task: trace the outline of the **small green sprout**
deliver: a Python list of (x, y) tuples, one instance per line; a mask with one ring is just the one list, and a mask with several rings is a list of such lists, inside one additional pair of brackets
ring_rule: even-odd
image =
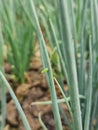
[(44, 74), (45, 73), (48, 71), (48, 68), (45, 68), (40, 72)]

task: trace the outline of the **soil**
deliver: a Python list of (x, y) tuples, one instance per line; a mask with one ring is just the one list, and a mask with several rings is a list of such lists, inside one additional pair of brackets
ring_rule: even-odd
[[(41, 115), (42, 120), (46, 126), (48, 130), (55, 130), (55, 122), (53, 117), (52, 106), (50, 105), (31, 105), (32, 102), (50, 100), (50, 94), (49, 89), (46, 82), (45, 75), (43, 74), (41, 74), (42, 66), (40, 58), (40, 55), (38, 51), (36, 51), (35, 56), (34, 55), (31, 61), (30, 66), (30, 67), (28, 71), (25, 75), (26, 82), (24, 84), (20, 84), (15, 81), (9, 77), (7, 78), (13, 89), (23, 109), (25, 113), (32, 130), (43, 130), (43, 128), (42, 128), (38, 118), (39, 116), (40, 113)], [(10, 96), (9, 92), (7, 92), (7, 103), (6, 107), (7, 107), (6, 121), (6, 125), (4, 130), (25, 130), (24, 126), (23, 125), (18, 112), (15, 106), (13, 101)], [(11, 68), (7, 61), (6, 63), (5, 61), (5, 69), (6, 73), (11, 73)], [(69, 130), (69, 129), (62, 116), (61, 115), (62, 120), (63, 130)], [(65, 104), (61, 104), (67, 115), (69, 116), (68, 110)], [(56, 86), (57, 95), (59, 99), (60, 98), (62, 97), (60, 92)], [(65, 85), (65, 89), (67, 89), (68, 88), (66, 84)]]

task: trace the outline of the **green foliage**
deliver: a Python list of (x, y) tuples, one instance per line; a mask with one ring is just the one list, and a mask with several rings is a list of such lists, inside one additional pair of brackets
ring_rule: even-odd
[[(0, 3), (2, 5), (0, 9), (0, 14), (2, 25), (4, 40), (8, 48), (8, 58), (10, 62), (15, 67), (13, 67), (15, 74), (22, 83), (24, 80), (24, 72), (28, 69), (29, 65), (30, 58), (32, 54), (32, 51), (34, 47), (34, 42), (35, 38), (34, 29), (36, 30), (38, 37), (43, 67), (42, 73), (46, 75), (46, 77), (50, 92), (51, 96), (51, 101), (43, 102), (37, 102), (40, 104), (52, 104), (55, 122), (56, 122), (56, 130), (62, 130), (61, 120), (59, 110), (63, 116), (65, 121), (68, 125), (71, 130), (98, 130), (98, 110), (97, 112), (98, 104), (98, 35), (98, 1), (96, 0), (47, 0), (49, 1), (43, 0), (28, 0), (30, 1), (22, 0), (24, 1), (18, 0), (12, 1), (1, 0)], [(60, 104), (60, 103), (64, 103), (67, 105), (72, 121), (70, 121)], [(54, 81), (55, 81), (62, 94), (63, 98), (61, 99), (57, 99)], [(50, 54), (50, 58), (46, 47), (48, 43), (51, 48), (53, 54)], [(69, 88), (68, 92), (65, 90), (63, 81), (66, 80)], [(40, 122), (45, 130), (47, 129), (43, 122), (40, 116)], [(11, 93), (12, 93), (7, 83), (6, 85)], [(93, 124), (94, 120), (96, 120), (96, 124)], [(3, 60), (1, 58), (0, 60), (1, 64)], [(1, 55), (3, 50), (0, 50)], [(37, 104), (37, 103), (33, 103), (33, 105)], [(6, 82), (3, 78), (2, 80)], [(14, 97), (15, 102), (17, 102)], [(19, 105), (17, 108), (19, 109)]]
[[(88, 130), (97, 130), (98, 128), (98, 120), (96, 115), (98, 115), (97, 109), (98, 103), (98, 99), (97, 101), (98, 95), (98, 69), (97, 64), (98, 66), (98, 59), (97, 61), (98, 55), (98, 36), (97, 38), (98, 31), (97, 33), (98, 27), (98, 14), (97, 7), (98, 9), (98, 4), (97, 0), (82, 0), (84, 1), (78, 0), (65, 0), (60, 0), (48, 1), (42, 0), (42, 4), (37, 5), (38, 10), (37, 11), (38, 16), (41, 21), (41, 26), (43, 26), (45, 30), (44, 34), (43, 35), (46, 40), (48, 37), (48, 42), (49, 42), (52, 49), (56, 48), (56, 52), (59, 56), (59, 60), (55, 60), (55, 56), (53, 55), (54, 56), (52, 60), (50, 56), (51, 64), (59, 64), (55, 67), (63, 74), (58, 76), (57, 75), (61, 88), (63, 89), (65, 96), (68, 94), (71, 100), (70, 103), (72, 104), (67, 108), (71, 108), (72, 114), (71, 113), (72, 121), (72, 127), (69, 129), (76, 130), (76, 129), (83, 130), (81, 129)], [(67, 81), (69, 88), (69, 92), (65, 92), (62, 81), (62, 77), (67, 80)], [(81, 94), (85, 96), (85, 100), (79, 100), (79, 95)], [(46, 64), (45, 56), (42, 55), (43, 64)], [(94, 127), (93, 122), (95, 118), (97, 121), (96, 125)], [(40, 32), (36, 26), (38, 35), (39, 37), (39, 32)], [(39, 42), (41, 42), (40, 39)], [(62, 111), (61, 108), (60, 111)], [(88, 53), (88, 58), (87, 56)], [(53, 100), (52, 101), (54, 104)], [(55, 117), (55, 112), (54, 115)]]
[(43, 65), (44, 68), (48, 68), (48, 71), (46, 73), (47, 82), (49, 86), (50, 89), (51, 99), (53, 102), (52, 107), (53, 105), (54, 119), (55, 117), (56, 129), (58, 130), (62, 130), (61, 119), (60, 120), (59, 108), (58, 106), (56, 93), (54, 83), (53, 77), (52, 70), (50, 62), (48, 53), (46, 48), (45, 41), (43, 37), (43, 34), (42, 34), (38, 18), (36, 12), (34, 4), (35, 3), (31, 0), (30, 1), (31, 5), (33, 14), (34, 20), (36, 24), (36, 29), (39, 41), (39, 43), (41, 54)]
[[(18, 1), (14, 1), (6, 2), (6, 0), (5, 0), (3, 1), (2, 2), (2, 16), (1, 14), (2, 21), (2, 25), (4, 37), (4, 41), (7, 46), (8, 52), (8, 59), (11, 65), (12, 65), (13, 71), (17, 78), (20, 82), (24, 82), (25, 81), (24, 76), (26, 70), (27, 72), (28, 66), (29, 68), (30, 59), (33, 53), (34, 53), (35, 35), (33, 27), (32, 29), (32, 24), (29, 22), (27, 17), (22, 7)], [(26, 9), (28, 9), (28, 5), (29, 7), (28, 3)]]

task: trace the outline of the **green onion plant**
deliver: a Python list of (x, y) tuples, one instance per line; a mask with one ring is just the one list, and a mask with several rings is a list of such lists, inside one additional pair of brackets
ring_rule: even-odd
[(8, 82), (5, 78), (4, 73), (5, 75), (4, 70), (4, 63), (3, 50), (4, 42), (2, 33), (1, 22), (0, 24), (0, 118), (1, 116), (0, 125), (0, 130), (4, 130), (6, 118), (6, 89), (8, 89), (9, 93), (10, 93), (15, 104), (17, 109), (19, 112), (21, 118), (23, 122), (24, 126), (26, 130), (31, 130), (30, 126), (22, 109), (19, 102), (14, 93), (11, 87)]
[[(0, 33), (0, 45), (2, 45), (3, 41), (5, 42), (8, 48), (8, 58), (14, 67), (15, 74), (20, 81), (24, 83), (24, 72), (27, 70), (32, 52), (34, 43), (33, 41), (35, 38), (35, 29), (38, 37), (41, 56), (43, 67), (42, 73), (46, 75), (47, 83), (49, 87), (51, 97), (51, 101), (33, 102), (32, 105), (43, 105), (51, 104), (53, 109), (53, 113), (55, 122), (56, 130), (63, 130), (61, 118), (62, 115), (70, 130), (98, 130), (98, 76), (98, 36), (97, 38), (98, 32), (98, 0), (53, 0), (48, 1), (44, 0), (36, 1), (38, 0), (28, 0), (30, 1), (22, 0), (18, 0), (6, 2), (6, 0), (2, 0), (0, 3), (2, 6), (0, 9), (2, 27), (2, 31)], [(6, 86), (11, 94), (16, 106), (19, 111), (24, 124), (26, 130), (31, 129), (21, 108), (18, 101), (1, 71), (0, 73), (0, 90), (2, 90), (2, 98), (4, 95), (3, 87)], [(69, 111), (70, 119), (67, 117), (66, 113), (61, 106), (61, 103), (65, 103)], [(62, 99), (58, 99), (55, 88), (55, 82), (62, 94)], [(43, 128), (43, 129), (47, 129), (46, 126), (42, 120), (39, 113), (39, 121)], [(5, 123), (4, 122), (5, 114), (1, 109), (1, 111), (3, 116), (1, 125), (3, 129)], [(58, 73), (53, 73), (54, 68), (53, 64), (54, 60), (58, 71)], [(68, 91), (65, 90), (63, 80), (67, 80)], [(47, 45), (51, 48), (52, 52), (50, 55), (47, 49)], [(2, 109), (5, 105), (5, 99), (2, 103)], [(0, 59), (1, 68), (3, 65), (2, 59)], [(2, 55), (2, 48), (0, 48), (0, 55)], [(1, 39), (4, 35), (4, 40)], [(51, 60), (51, 54), (53, 59)]]
[[(70, 91), (66, 92), (62, 84), (55, 79), (61, 89), (60, 90), (62, 94), (66, 104), (69, 110), (72, 122), (69, 121), (68, 116), (67, 119), (69, 123), (68, 124), (72, 123), (70, 129), (75, 130), (97, 130), (98, 128), (98, 115), (97, 111), (98, 103), (97, 97), (98, 99), (98, 86), (97, 88), (98, 82), (97, 83), (98, 77), (98, 71), (97, 67), (98, 53), (97, 49), (98, 45), (97, 34), (98, 23), (97, 6), (98, 5), (97, 0), (82, 0), (84, 1), (76, 0), (56, 0), (47, 2), (44, 0), (42, 0), (41, 7), (41, 12), (36, 11), (35, 8), (34, 4), (34, 0), (30, 0), (32, 6), (33, 16), (33, 17), (36, 22), (35, 28), (38, 36), (41, 53), (44, 68), (48, 68), (48, 72), (46, 72), (47, 82), (48, 83), (51, 94), (51, 95), (55, 95), (54, 91), (51, 91), (51, 89), (50, 84), (55, 77), (49, 68), (50, 68), (52, 63), (46, 66), (48, 58), (47, 55), (48, 51), (46, 50), (47, 42), (45, 42), (45, 40), (44, 33), (42, 33), (39, 25), (38, 18), (43, 21), (43, 25), (46, 31), (46, 35), (51, 43), (50, 42), (50, 47), (52, 48), (56, 48), (56, 51), (58, 55), (59, 59), (58, 61), (60, 65), (58, 69), (61, 71), (62, 75), (61, 77), (66, 79), (68, 84), (69, 90)], [(51, 100), (53, 108), (54, 117), (56, 116), (54, 110), (54, 96), (51, 96)], [(52, 73), (52, 80), (47, 76), (49, 72)], [(70, 98), (70, 104), (66, 101), (68, 95)], [(85, 99), (79, 99), (80, 95), (85, 97)], [(55, 13), (52, 12), (52, 8), (50, 7), (53, 7)], [(56, 129), (59, 130), (59, 125), (58, 128), (56, 123), (56, 125)], [(94, 120), (96, 120), (96, 124), (93, 124)], [(59, 103), (59, 99), (55, 102)], [(62, 113), (61, 109), (58, 110)], [(51, 102), (47, 102), (46, 104), (50, 103)], [(58, 119), (56, 119), (54, 118), (56, 122), (57, 120)], [(53, 3), (55, 3), (55, 7), (54, 5)], [(64, 111), (63, 109), (63, 113), (64, 115)], [(56, 18), (56, 20), (53, 19)], [(58, 120), (59, 121), (60, 117)]]
[[(6, 0), (2, 1), (1, 2), (2, 10), (1, 17), (2, 27), (4, 38), (4, 43), (6, 44), (8, 52), (8, 60), (10, 63), (15, 76), (16, 76), (18, 81), (23, 82), (25, 81), (25, 73), (29, 67), (30, 60), (32, 55), (34, 52), (35, 37), (34, 28), (32, 28), (32, 24), (28, 21), (28, 17), (27, 16), (23, 10), (23, 9), (19, 1), (13, 1), (13, 0), (6, 2)], [(26, 2), (25, 0), (26, 10), (30, 9), (29, 8), (28, 2)]]

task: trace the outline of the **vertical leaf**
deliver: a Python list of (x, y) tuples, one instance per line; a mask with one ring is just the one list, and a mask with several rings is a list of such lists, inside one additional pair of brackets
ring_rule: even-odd
[(84, 126), (84, 130), (89, 130), (90, 128), (89, 129), (90, 123), (90, 118), (91, 112), (91, 108), (92, 104), (91, 106), (92, 102), (92, 49), (91, 42), (91, 38), (90, 36), (90, 40), (89, 47), (90, 57), (89, 70), (88, 81), (88, 85), (87, 83), (88, 87), (87, 85), (86, 98), (86, 108), (85, 117)]
[[(3, 88), (1, 83), (0, 85), (0, 89), (1, 101), (1, 110), (2, 118), (1, 122), (0, 126), (1, 124), (1, 129), (3, 130), (5, 125), (6, 111), (6, 92), (4, 86)], [(4, 72), (4, 63), (3, 50), (4, 43), (3, 40), (2, 32), (1, 23), (0, 24), (0, 71)]]
[(63, 0), (60, 0), (59, 3), (60, 7), (59, 5), (60, 11), (60, 17), (62, 25), (62, 31), (63, 39), (63, 43), (61, 44), (65, 44), (65, 51), (67, 62), (67, 70), (69, 81), (69, 88), (71, 101), (71, 105), (73, 114), (73, 121), (74, 129), (77, 130), (82, 130), (82, 121), (81, 116), (80, 103), (79, 98), (78, 85), (77, 72), (76, 67), (75, 56), (74, 49), (74, 45), (72, 41), (72, 36), (71, 32), (70, 23), (68, 11), (67, 6), (67, 1)]

